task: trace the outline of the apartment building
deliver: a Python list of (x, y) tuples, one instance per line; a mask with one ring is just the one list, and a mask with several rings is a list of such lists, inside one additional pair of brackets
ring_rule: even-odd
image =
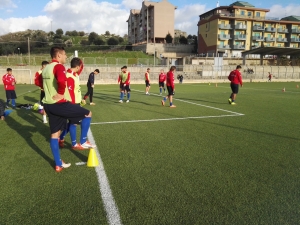
[(198, 53), (214, 53), (215, 55), (240, 56), (242, 51), (249, 50), (254, 48), (266, 46), (271, 47), (283, 47), (300, 48), (300, 16), (290, 16), (282, 18), (275, 18), (267, 17), (267, 13), (271, 10), (258, 8), (246, 2), (238, 1), (228, 6), (221, 6), (200, 15), (200, 19), (198, 23)]
[(144, 1), (143, 0), (141, 9), (131, 9), (129, 17), (127, 21), (128, 25), (128, 38), (129, 42), (133, 44), (144, 43), (165, 43), (165, 37), (169, 32), (174, 39), (174, 23), (175, 11), (176, 7), (166, 0), (161, 0), (160, 2)]

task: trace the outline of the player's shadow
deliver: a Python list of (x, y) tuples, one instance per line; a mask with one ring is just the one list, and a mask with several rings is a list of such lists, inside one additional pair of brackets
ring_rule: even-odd
[(33, 104), (40, 101), (39, 100), (39, 99), (29, 96), (24, 96), (24, 100), (29, 102), (24, 103), (27, 104)]
[[(227, 101), (224, 102), (221, 102), (211, 101), (200, 99), (192, 99), (181, 97), (177, 99), (179, 99), (180, 102), (180, 100), (189, 101), (204, 102), (208, 103), (223, 104), (221, 105), (226, 104), (224, 105), (229, 104), (225, 102)], [(174, 101), (176, 101), (176, 97), (174, 97)]]
[[(74, 154), (77, 158), (83, 162), (87, 162), (88, 157), (87, 156), (80, 153), (81, 152), (77, 150), (73, 150), (72, 147), (71, 143), (69, 141), (65, 141), (64, 143), (64, 147), (61, 149), (62, 151), (66, 150), (70, 150), (72, 154)], [(69, 133), (66, 135), (70, 135)], [(80, 127), (79, 128), (80, 130)]]
[(26, 121), (32, 125), (29, 125), (31, 126), (22, 124), (11, 116), (7, 117), (6, 120), (9, 127), (14, 130), (19, 134), (19, 137), (22, 137), (28, 144), (31, 149), (32, 149), (50, 164), (51, 168), (52, 167), (54, 166), (54, 162), (52, 158), (51, 158), (40, 149), (44, 146), (40, 146), (35, 143), (32, 138), (33, 134), (37, 133), (45, 137), (49, 137), (49, 128), (44, 125), (41, 121), (38, 122), (35, 117), (30, 110), (26, 110), (26, 112), (24, 108), (24, 112), (18, 112), (22, 110), (23, 109), (18, 109), (20, 110), (16, 110), (18, 115), (19, 116)]

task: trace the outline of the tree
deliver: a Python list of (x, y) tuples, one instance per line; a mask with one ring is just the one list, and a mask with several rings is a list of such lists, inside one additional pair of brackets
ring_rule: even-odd
[(84, 36), (85, 34), (85, 32), (83, 31), (79, 31), (78, 34), (80, 36)]
[(61, 38), (64, 32), (62, 32), (64, 31), (60, 28), (56, 30), (56, 36)]
[(97, 45), (104, 45), (105, 43), (105, 42), (101, 37), (97, 37), (95, 41), (94, 39), (94, 44)]
[(110, 36), (110, 32), (108, 31), (106, 31), (105, 34), (106, 36)]
[(36, 43), (35, 46), (38, 47), (46, 47), (48, 45), (48, 41), (46, 37), (44, 36), (40, 36), (35, 39)]
[(65, 43), (66, 47), (72, 47), (73, 45), (73, 44), (72, 40), (67, 40)]
[(92, 45), (94, 42), (99, 36), (97, 33), (93, 32), (92, 31), (89, 35), (88, 40)]
[(88, 40), (82, 39), (84, 40), (81, 40), (80, 44), (84, 46), (90, 45), (90, 44)]
[(123, 43), (124, 41), (125, 40), (121, 37), (118, 37), (118, 39), (119, 43)]
[(71, 31), (71, 35), (74, 36), (78, 36), (78, 32), (76, 30), (72, 30), (74, 31)]
[(170, 33), (168, 33), (165, 38), (166, 42), (168, 43), (172, 43), (173, 39), (173, 38)]
[(179, 41), (179, 37), (177, 36), (175, 37), (174, 38), (174, 44), (179, 44), (180, 42)]
[(52, 37), (56, 34), (52, 31), (50, 31), (48, 34), (49, 37)]
[(107, 41), (107, 44), (110, 45), (118, 45), (119, 43), (118, 39), (114, 37), (110, 37)]
[(65, 34), (67, 36), (72, 36), (71, 31), (66, 31)]
[(188, 41), (186, 37), (182, 36), (180, 36), (179, 41), (180, 44), (188, 44)]
[(187, 37), (187, 39), (192, 39), (193, 37), (190, 33)]

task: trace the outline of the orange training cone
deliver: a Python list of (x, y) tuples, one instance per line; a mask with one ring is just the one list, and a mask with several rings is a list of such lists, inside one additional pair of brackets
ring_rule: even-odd
[(299, 85), (296, 85), (296, 88), (299, 88)]
[(285, 92), (285, 86), (282, 90), (282, 92)]
[(95, 149), (91, 148), (88, 156), (87, 166), (90, 167), (95, 167), (99, 165), (98, 159), (96, 154)]
[(216, 82), (215, 87), (218, 87), (217, 83)]

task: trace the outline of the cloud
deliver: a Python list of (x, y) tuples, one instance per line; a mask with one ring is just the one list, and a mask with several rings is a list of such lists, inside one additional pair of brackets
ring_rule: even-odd
[(190, 4), (176, 10), (175, 11), (175, 29), (180, 29), (178, 30), (184, 31), (188, 34), (196, 35), (198, 29), (197, 24), (199, 20), (199, 15), (207, 11), (206, 5), (196, 4)]
[(276, 5), (271, 6), (270, 10), (271, 11), (267, 13), (267, 16), (272, 17), (280, 18), (292, 15), (299, 15), (300, 9), (300, 4), (290, 4), (284, 7), (284, 6), (276, 4)]
[[(0, 19), (0, 27), (1, 35), (6, 34), (11, 32), (24, 31), (28, 29), (35, 30), (39, 29), (40, 30), (49, 30), (48, 27), (50, 27), (50, 21), (48, 17), (44, 16), (40, 16), (36, 17), (18, 18)], [(9, 26), (6, 25), (9, 24)]]
[(0, 0), (0, 9), (11, 8), (17, 8), (17, 6), (18, 5), (14, 4), (12, 0)]
[(111, 31), (109, 32), (122, 35), (127, 33), (127, 20), (129, 15), (129, 11), (125, 9), (123, 5), (119, 4), (114, 4), (107, 2), (99, 2), (99, 3), (94, 0), (52, 0), (45, 6), (44, 10), (49, 18), (53, 21), (53, 31), (61, 27), (64, 31), (71, 30), (75, 30), (89, 32), (93, 31), (99, 34), (105, 33), (105, 31)]
[(142, 5), (142, 0), (123, 0), (122, 3), (122, 4), (125, 8), (129, 10), (132, 9), (140, 9)]

